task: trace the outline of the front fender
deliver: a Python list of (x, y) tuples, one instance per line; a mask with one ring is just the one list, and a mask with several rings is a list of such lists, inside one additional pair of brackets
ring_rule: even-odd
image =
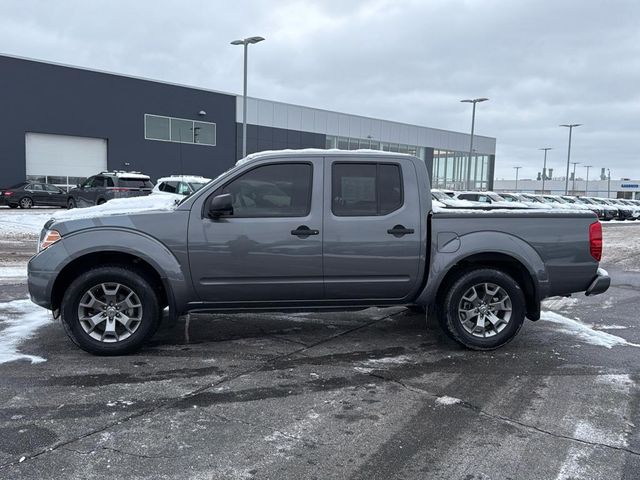
[(159, 275), (164, 285), (172, 312), (178, 314), (182, 313), (193, 291), (188, 271), (184, 271), (176, 256), (159, 240), (141, 232), (119, 227), (103, 227), (84, 230), (64, 235), (62, 239), (33, 257), (29, 263), (30, 290), (33, 297), (51, 299), (55, 282), (62, 270), (71, 263), (87, 255), (106, 252), (123, 253), (138, 257), (148, 263)]
[[(549, 287), (549, 281), (547, 269), (542, 259), (533, 247), (523, 240), (511, 234), (495, 231), (482, 231), (459, 236), (452, 234), (457, 238), (453, 239), (447, 237), (446, 243), (438, 242), (438, 238), (435, 234), (431, 241), (432, 254), (428, 280), (426, 285), (418, 297), (416, 304), (426, 305), (434, 302), (439, 288), (447, 274), (454, 266), (468, 258), (478, 254), (501, 254), (513, 258), (523, 265), (529, 273), (538, 299), (546, 298)], [(458, 244), (457, 248), (451, 246)]]

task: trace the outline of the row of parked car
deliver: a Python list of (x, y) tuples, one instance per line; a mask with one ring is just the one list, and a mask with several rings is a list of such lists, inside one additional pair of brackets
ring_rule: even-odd
[[(104, 171), (87, 179), (81, 184), (67, 191), (55, 185), (31, 181), (22, 182), (0, 191), (0, 203), (11, 207), (28, 209), (34, 206), (57, 206), (63, 208), (87, 207), (102, 204), (114, 198), (124, 198), (148, 195), (173, 195), (177, 200), (193, 193), (208, 183), (211, 179), (200, 176), (188, 175), (174, 175), (157, 179), (155, 186), (148, 175), (137, 172), (115, 171)], [(601, 198), (596, 197), (505, 192), (501, 193), (431, 189), (434, 205), (441, 208), (476, 208), (489, 207), (498, 208), (591, 210), (596, 213), (601, 220), (637, 220), (640, 216), (640, 200)]]
[(179, 199), (196, 191), (204, 186), (211, 179), (200, 176), (186, 175), (176, 175), (160, 178), (154, 185), (149, 176), (136, 172), (114, 171), (106, 171), (90, 177), (81, 184), (67, 191), (55, 185), (32, 181), (25, 181), (7, 188), (0, 190), (0, 203), (12, 208), (19, 208), (27, 209), (37, 206), (54, 206), (65, 208), (87, 207), (102, 204), (109, 200), (116, 198), (124, 198), (151, 195), (172, 195)]
[(490, 206), (496, 208), (505, 208), (569, 210), (590, 210), (597, 214), (598, 218), (605, 221), (614, 220), (637, 220), (640, 216), (640, 200), (602, 198), (598, 197), (540, 194), (505, 192), (498, 193), (492, 192), (458, 192), (450, 190), (431, 189), (433, 204), (441, 208), (474, 208)]

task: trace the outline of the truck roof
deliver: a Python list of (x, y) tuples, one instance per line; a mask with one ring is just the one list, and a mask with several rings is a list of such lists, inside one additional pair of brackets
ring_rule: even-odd
[(237, 161), (235, 165), (240, 165), (261, 159), (276, 156), (280, 157), (285, 156), (314, 155), (319, 156), (363, 156), (396, 157), (401, 158), (414, 157), (416, 156), (404, 153), (392, 152), (368, 149), (349, 150), (329, 149), (308, 148), (306, 149), (295, 149), (271, 150), (253, 153), (244, 158)]

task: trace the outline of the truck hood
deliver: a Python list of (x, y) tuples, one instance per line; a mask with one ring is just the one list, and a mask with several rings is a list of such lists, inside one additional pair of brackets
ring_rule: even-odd
[(63, 235), (74, 231), (97, 226), (134, 226), (135, 217), (170, 213), (176, 209), (177, 203), (173, 196), (155, 195), (151, 196), (116, 199), (111, 200), (101, 205), (85, 208), (79, 208), (56, 213), (44, 226), (45, 229), (56, 228)]

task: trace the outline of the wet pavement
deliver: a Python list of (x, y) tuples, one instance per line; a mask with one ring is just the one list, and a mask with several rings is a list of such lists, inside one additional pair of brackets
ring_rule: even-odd
[[(626, 247), (624, 256), (610, 251), (602, 265), (613, 275), (613, 287), (603, 296), (551, 300), (544, 310), (555, 312), (561, 321), (527, 322), (513, 343), (488, 354), (464, 350), (444, 336), (433, 322), (401, 308), (323, 314), (195, 315), (169, 326), (166, 321), (150, 344), (137, 355), (113, 358), (94, 357), (77, 349), (66, 337), (58, 322), (44, 318), (41, 327), (19, 345), (19, 352), (45, 360), (35, 363), (25, 358), (0, 364), (0, 479), (172, 478), (219, 479), (349, 478), (362, 479), (422, 478), (437, 479), (640, 479), (640, 338), (640, 225), (605, 225), (605, 245)], [(26, 298), (24, 279), (0, 278), (0, 315), (28, 318), (20, 299)], [(34, 239), (21, 238), (12, 243), (0, 242), (0, 262), (21, 264), (34, 250)], [(628, 342), (608, 348), (597, 343), (609, 334)], [(591, 338), (580, 335), (574, 319), (594, 332)], [(5, 330), (0, 319), (0, 344)]]

